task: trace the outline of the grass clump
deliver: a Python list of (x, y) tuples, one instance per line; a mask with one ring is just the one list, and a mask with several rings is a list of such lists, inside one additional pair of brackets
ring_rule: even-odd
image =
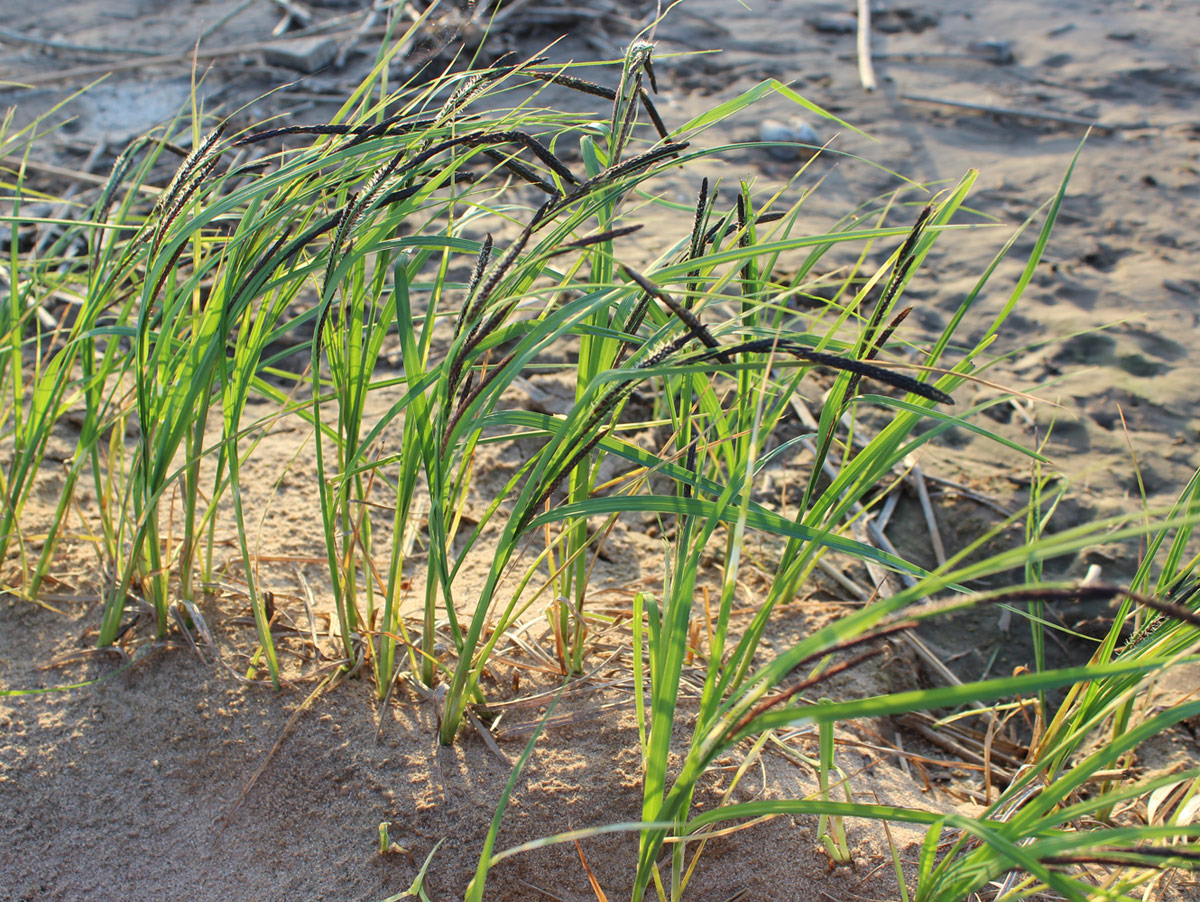
[[(1141, 741), (1200, 712), (1194, 701), (1151, 713), (1139, 707), (1149, 676), (1196, 655), (1193, 528), (1200, 514), (1195, 478), (1172, 509), (1140, 525), (1117, 520), (1051, 534), (1035, 497), (1025, 545), (975, 561), (969, 547), (930, 572), (854, 535), (881, 498), (880, 487), (908, 458), (954, 427), (1013, 446), (953, 406), (956, 389), (988, 368), (987, 351), (1040, 264), (1068, 182), (1007, 243), (927, 348), (906, 342), (904, 297), (934, 245), (962, 225), (975, 173), (915, 204), (904, 194), (863, 206), (825, 234), (801, 233), (798, 212), (741, 184), (728, 203), (706, 179), (687, 208), (654, 192), (656, 181), (715, 153), (692, 150), (693, 135), (774, 91), (819, 113), (813, 105), (773, 81), (672, 130), (653, 107), (653, 45), (632, 44), (610, 89), (538, 58), (386, 89), (389, 51), (330, 123), (232, 132), (194, 108), (188, 124), (126, 148), (99, 199), (40, 256), (17, 253), (23, 181), (16, 180), (9, 297), (0, 326), (0, 428), (12, 451), (1, 485), (0, 553), (19, 552), (14, 590), (37, 599), (82, 479), (96, 497), (96, 543), (108, 585), (96, 638), (111, 646), (148, 610), (154, 638), (203, 631), (195, 595), (214, 580), (217, 518), (231, 514), (258, 641), (242, 672), (281, 685), (270, 595), (258, 587), (242, 473), (270, 421), (290, 414), (310, 428), (338, 657), (345, 674), (370, 673), (382, 699), (402, 676), (436, 692), (442, 745), (453, 744), (467, 716), (488, 717), (483, 676), (500, 642), (546, 592), (564, 682), (587, 671), (590, 564), (605, 531), (619, 516), (655, 514), (672, 527), (659, 593), (637, 593), (628, 621), (643, 787), (638, 834), (631, 897), (682, 898), (710, 831), (735, 818), (811, 814), (832, 860), (850, 860), (844, 818), (917, 823), (929, 828), (915, 875), (896, 865), (904, 899), (957, 901), (998, 882), (1000, 897), (1127, 898), (1167, 866), (1192, 866), (1197, 771), (1139, 782), (1121, 769)], [(1011, 699), (1038, 724), (1019, 771), (977, 818), (856, 800), (837, 762), (836, 728), (864, 718), (965, 708), (994, 722)], [(989, 602), (1029, 611), (1035, 649), (1042, 648), (1041, 604), (1119, 598), (1114, 626), (1085, 666), (1050, 669), (1041, 654), (1026, 674), (863, 698), (826, 697), (830, 678), (862, 666), (924, 622)], [(808, 725), (819, 738), (814, 797), (696, 808), (697, 785), (723, 753)], [(795, 598), (830, 552), (899, 575), (902, 585), (777, 652), (762, 643), (776, 612)], [(1147, 554), (1129, 586), (1076, 586), (1045, 581), (1041, 562), (1076, 552), (1101, 536), (1148, 537)], [(39, 560), (29, 561), (20, 517), (50, 437), (70, 411), (79, 424), (77, 444)], [(563, 350), (574, 361), (571, 407), (560, 415), (510, 407), (503, 396)], [(959, 330), (1020, 233), (1037, 234), (1009, 298), (976, 341), (964, 345)], [(733, 618), (749, 535), (778, 538), (778, 561), (762, 603), (739, 632)], [(476, 519), (466, 516), (482, 445), (519, 442), (532, 448)], [(789, 304), (835, 247), (864, 249), (824, 307), (804, 314)], [(768, 466), (803, 459), (810, 475), (788, 515), (764, 506), (755, 490)], [(638, 229), (640, 206), (672, 209), (682, 227), (657, 257)], [(635, 391), (649, 387), (662, 445), (642, 445), (624, 415)], [(602, 101), (591, 115), (536, 106), (547, 86), (580, 90)], [(488, 869), (523, 848), (494, 852), (504, 805), (493, 821), (468, 898), (483, 900)], [(427, 551), (418, 624), (401, 616), (418, 540)], [(821, 412), (804, 434), (780, 440), (802, 394), (822, 390)], [(166, 188), (151, 190), (150, 172), (178, 141), (190, 146)], [(705, 559), (715, 546), (720, 569), (715, 607), (698, 610)], [(78, 297), (74, 317), (50, 327), (37, 312), (62, 291)], [(495, 534), (478, 587), (464, 590), (464, 573)], [(638, 468), (616, 488), (601, 481), (606, 459)], [(980, 593), (978, 580), (1022, 572), (1024, 583)], [(684, 676), (699, 687), (695, 714), (681, 710)], [(307, 365), (288, 370), (283, 344), (303, 349)], [(893, 248), (882, 266), (865, 272), (868, 249)], [(783, 258), (798, 263), (791, 286), (775, 279)], [(887, 418), (861, 442), (868, 407)], [(247, 422), (250, 400), (267, 400), (271, 411)], [(1143, 823), (1129, 815), (1137, 799), (1154, 803)], [(389, 348), (401, 359), (396, 375), (380, 372)], [(1082, 866), (1111, 867), (1101, 888)], [(505, 789), (506, 804), (532, 743)]]

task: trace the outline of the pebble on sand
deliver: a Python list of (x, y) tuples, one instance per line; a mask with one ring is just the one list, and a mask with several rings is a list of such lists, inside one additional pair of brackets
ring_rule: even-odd
[(846, 13), (836, 13), (814, 17), (808, 20), (808, 24), (819, 33), (830, 34), (851, 34), (857, 32), (857, 18), (853, 15)]
[(307, 74), (312, 74), (328, 66), (334, 59), (337, 53), (337, 44), (332, 38), (320, 36), (276, 41), (264, 48), (264, 59), (267, 64), (287, 68)]
[(775, 142), (765, 149), (775, 158), (784, 161), (793, 161), (804, 155), (810, 155), (815, 151), (802, 145), (812, 145), (819, 146), (821, 142), (815, 130), (805, 121), (797, 117), (793, 117), (786, 123), (773, 119), (766, 119), (761, 122), (758, 129), (759, 140), (763, 142)]

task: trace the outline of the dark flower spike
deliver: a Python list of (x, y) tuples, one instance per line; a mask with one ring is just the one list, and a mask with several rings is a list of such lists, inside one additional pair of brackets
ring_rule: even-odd
[(281, 254), (281, 265), (285, 265), (289, 261), (307, 245), (322, 235), (337, 228), (345, 212), (340, 210), (324, 219), (296, 238)]
[[(487, 142), (491, 139), (486, 132), (475, 132), (465, 135), (457, 136), (427, 147), (412, 157), (402, 166), (397, 167), (398, 163), (409, 150), (406, 148), (401, 149), (381, 171), (386, 171), (386, 175), (394, 175), (397, 181), (401, 180), (439, 154), (458, 146), (474, 146)], [(506, 137), (501, 137), (497, 140), (510, 140)], [(510, 135), (515, 134), (510, 132), (502, 135)], [(363, 197), (363, 192), (359, 192), (359, 196)]]
[[(643, 89), (639, 89), (639, 96), (646, 112), (653, 126), (661, 139), (665, 140), (669, 138), (670, 133), (658, 112), (650, 97)], [(657, 93), (657, 87), (653, 88)]]
[(561, 199), (555, 208), (556, 211), (588, 195), (598, 187), (653, 164), (659, 160), (680, 152), (690, 146), (685, 142), (661, 145), (615, 166), (610, 167), (578, 185), (572, 192)]
[(485, 271), (487, 265), (490, 260), (493, 247), (493, 237), (489, 232), (482, 243), (475, 267), (472, 272), (468, 285), (466, 300), (460, 310), (455, 329), (455, 338), (459, 335), (466, 319), (465, 314)]
[[(913, 310), (911, 306), (905, 308), (898, 313), (867, 350), (862, 359), (867, 361), (876, 359), (882, 349), (887, 343), (896, 330)], [(847, 386), (846, 398), (852, 397), (857, 393), (861, 378), (856, 375)]]
[(281, 235), (277, 238), (266, 252), (260, 256), (258, 260), (236, 289), (224, 312), (228, 315), (234, 312), (245, 295), (252, 292), (259, 276), (265, 271), (270, 271), (286, 263), (289, 255), (276, 256), (292, 233), (292, 225), (288, 224)]
[(156, 208), (163, 209), (170, 207), (175, 201), (178, 193), (182, 192), (185, 185), (192, 180), (193, 174), (202, 163), (227, 129), (228, 119), (220, 123), (195, 149), (184, 161), (180, 166), (171, 182), (156, 204)]
[[(118, 188), (132, 167), (137, 154), (152, 140), (143, 137), (131, 141), (114, 161), (109, 177), (102, 190), (101, 196), (97, 202), (93, 216), (93, 223), (102, 224), (106, 220)], [(91, 265), (93, 272), (99, 268), (99, 255), (104, 244), (102, 239), (95, 242)], [(133, 252), (131, 247), (126, 249), (124, 257)]]
[(781, 352), (813, 364), (826, 366), (877, 381), (936, 402), (954, 404), (953, 398), (946, 393), (927, 383), (906, 375), (857, 359), (815, 350), (791, 341), (772, 339), (760, 339), (736, 345), (725, 346), (716, 351), (705, 352), (690, 358), (690, 362), (701, 360), (715, 360), (726, 364), (734, 354)]
[(465, 142), (471, 146), (501, 142), (518, 143), (530, 150), (536, 156), (549, 168), (570, 184), (578, 184), (578, 179), (561, 159), (556, 156), (551, 150), (531, 135), (521, 131), (515, 130), (503, 132), (481, 133)]
[(651, 296), (648, 292), (643, 291), (642, 295), (627, 319), (623, 330), (630, 338), (624, 345), (625, 350), (631, 347), (636, 343), (635, 333), (640, 327), (646, 314)]
[(536, 171), (511, 155), (505, 154), (487, 147), (483, 152), (488, 157), (524, 181), (538, 188), (548, 195), (557, 198), (561, 196), (557, 186), (541, 178)]
[(650, 82), (653, 93), (657, 94), (659, 91), (655, 75), (653, 69), (652, 58), (647, 52), (643, 65), (646, 75)]
[[(705, 235), (705, 246), (710, 245), (719, 237), (723, 238), (735, 233), (739, 227), (735, 222), (723, 221), (711, 227)], [(767, 224), (781, 220), (788, 214), (776, 211), (764, 213), (755, 217), (753, 222), (757, 225)]]
[[(612, 428), (608, 427), (599, 431), (575, 450), (555, 472), (535, 501), (526, 510), (518, 526), (518, 533), (524, 530), (537, 511), (554, 492), (570, 472), (574, 470), (587, 454), (607, 436), (611, 433)], [(636, 384), (633, 380), (612, 387), (598, 400), (594, 409), (579, 429), (579, 435), (587, 435), (617, 407), (622, 400), (632, 393)]]
[(662, 301), (685, 325), (692, 336), (708, 348), (718, 351), (717, 359), (725, 359), (720, 344), (698, 318), (689, 310), (644, 276), (624, 264), (620, 265), (629, 278), (639, 285), (644, 291)]
[(361, 190), (350, 197), (345, 209), (345, 214), (340, 222), (333, 241), (326, 270), (325, 282), (327, 286), (339, 259), (339, 251), (348, 236), (375, 200), (382, 187), (384, 181), (397, 169), (407, 152), (408, 148), (400, 148), (388, 162), (373, 173)]
[[(637, 100), (644, 91), (642, 87), (642, 74), (639, 70), (633, 74), (633, 89), (632, 96), (623, 106), (623, 113), (617, 133), (610, 141), (612, 159), (618, 163), (636, 124), (638, 104)], [(619, 97), (617, 104), (622, 104)]]
[(543, 211), (547, 209), (551, 201), (547, 201), (534, 215), (518, 237), (496, 264), (486, 280), (482, 282), (474, 296), (469, 296), (463, 318), (464, 324), (471, 323), (480, 317), (492, 293), (527, 244), (541, 218)]
[(601, 243), (614, 240), (635, 233), (643, 228), (642, 223), (604, 231), (567, 242), (549, 252), (545, 257), (550, 258)]
[(637, 105), (641, 95), (641, 84), (643, 70), (653, 51), (653, 44), (638, 40), (631, 44), (626, 54), (621, 76), (614, 98), (609, 132), (611, 153), (614, 164), (619, 162), (621, 152), (632, 129)]
[(913, 307), (909, 306), (901, 310), (892, 320), (880, 335), (873, 348), (869, 359), (874, 359), (890, 339), (898, 327), (899, 327), (912, 311)]
[(522, 74), (532, 78), (537, 79), (551, 84), (555, 84), (593, 96), (599, 97), (612, 102), (616, 96), (616, 91), (609, 87), (560, 72), (529, 71)]
[(537, 510), (542, 507), (566, 477), (579, 463), (588, 454), (610, 433), (611, 429), (606, 429), (599, 432), (581, 446), (569, 459), (538, 496), (534, 503), (527, 508), (520, 521), (517, 528), (517, 535), (521, 534), (536, 515)]
[(157, 298), (165, 282), (169, 275), (173, 270), (181, 255), (188, 246), (188, 242), (180, 242), (178, 247), (174, 250), (171, 256), (162, 270), (149, 297), (151, 304)]
[(368, 127), (356, 129), (352, 132), (354, 137), (335, 148), (334, 152), (340, 152), (356, 146), (374, 138), (387, 137), (413, 132), (436, 126), (437, 122), (432, 119), (425, 119), (403, 122), (404, 114), (399, 114)]
[[(493, 77), (499, 77), (512, 71), (512, 67), (502, 67), (481, 71), (460, 81), (444, 103), (436, 117), (439, 122), (448, 118), (459, 107), (467, 104), (473, 92), (482, 85), (486, 85)], [(502, 54), (496, 61), (496, 64), (513, 55), (515, 51), (510, 50)]]
[[(498, 66), (494, 64), (492, 68), (465, 80), (452, 93), (437, 115), (437, 122), (443, 122), (460, 109), (468, 105), (486, 91), (490, 84), (524, 68), (546, 62), (548, 57), (536, 57), (517, 64)], [(514, 51), (508, 51), (498, 59), (497, 63), (510, 56), (514, 55)]]
[(864, 353), (868, 353), (874, 342), (875, 334), (884, 318), (888, 313), (900, 288), (915, 262), (915, 249), (933, 212), (932, 204), (923, 208), (901, 248), (897, 257), (897, 261), (885, 290), (874, 310), (864, 333)]
[[(343, 145), (340, 150), (374, 137), (381, 137), (429, 128), (437, 124), (435, 120), (430, 118), (406, 121), (406, 117), (412, 114), (398, 114), (371, 125), (329, 125), (325, 124), (284, 126), (243, 136), (233, 141), (231, 146), (237, 147), (292, 135), (340, 136), (347, 135), (354, 136), (354, 140)], [(464, 117), (459, 121), (470, 121), (479, 117)]]
[(708, 200), (709, 181), (707, 177), (702, 179), (695, 209), (689, 249), (689, 259), (694, 259), (702, 254), (705, 244), (703, 226), (709, 211)]
[(451, 396), (456, 392), (464, 363), (469, 355), (487, 335), (499, 326), (517, 304), (517, 299), (502, 305), (486, 321), (476, 322), (481, 319), (490, 296), (526, 245), (552, 201), (548, 201), (536, 212), (517, 239), (495, 265), (487, 278), (467, 300), (458, 331), (470, 323), (475, 322), (452, 364), (449, 376), (448, 391)]
[(1048, 856), (1040, 859), (1041, 864), (1058, 865), (1070, 865), (1093, 864), (1123, 866), (1135, 865), (1160, 870), (1177, 867), (1193, 869), (1200, 863), (1200, 852), (1188, 850), (1177, 846), (1164, 847), (1133, 847), (1125, 849), (1113, 849), (1093, 854), (1063, 855)]
[[(724, 221), (717, 223), (704, 234), (704, 245), (709, 245), (719, 238), (731, 235), (739, 229), (737, 223)], [(783, 212), (772, 212), (772, 214), (763, 214), (754, 218), (755, 225), (762, 225), (772, 222), (778, 222), (788, 215)]]
[[(223, 135), (228, 125), (228, 119), (220, 123), (183, 161), (168, 186), (156, 201), (152, 215), (158, 218), (159, 224), (154, 233), (152, 255), (156, 252), (167, 230), (176, 219), (188, 201), (198, 190), (217, 165), (221, 151), (213, 152), (214, 147)], [(179, 150), (165, 141), (156, 141), (162, 146)], [(150, 235), (144, 234), (137, 243), (143, 243)]]
[(631, 349), (637, 346), (636, 333), (644, 320), (652, 295), (648, 292), (643, 291), (630, 314), (626, 320), (623, 331), (626, 335), (631, 336), (622, 345), (613, 363), (614, 368), (622, 363)]
[[(280, 265), (285, 265), (302, 249), (317, 238), (337, 228), (345, 214), (345, 210), (339, 210), (324, 219), (296, 238), (280, 255)], [(421, 188), (411, 186), (389, 192), (380, 201), (381, 206), (404, 200), (416, 194)]]
[[(736, 213), (739, 236), (739, 247), (748, 248), (753, 242), (752, 217), (748, 217), (748, 187), (743, 183), (742, 190), (737, 194)], [(747, 286), (752, 285), (754, 272), (753, 257), (748, 255), (742, 268), (742, 293), (744, 294)]]
[(101, 222), (106, 218), (118, 185), (122, 182), (133, 164), (136, 154), (147, 144), (151, 142), (145, 138), (139, 138), (131, 142), (114, 161), (110, 176), (104, 187), (100, 198), (97, 204), (96, 221)]
[(636, 369), (650, 369), (666, 361), (677, 353), (693, 339), (691, 333), (685, 333), (669, 342), (637, 365)]
[[(1160, 868), (1171, 866), (1166, 862), (1171, 859), (1179, 859), (1189, 864), (1200, 863), (1200, 851), (1178, 846), (1161, 847), (1157, 846), (1121, 847), (1101, 849), (1096, 855), (1075, 855), (1049, 856), (1040, 860), (1044, 863), (1066, 864), (1085, 863), (1132, 864), (1144, 864), (1149, 867)], [(1147, 862), (1146, 858), (1159, 860)]]
[[(686, 455), (684, 468), (691, 474), (696, 474), (697, 453), (698, 441), (694, 439), (688, 446)], [(685, 482), (682, 488), (683, 497), (688, 498), (692, 497), (694, 490), (691, 483)]]
[[(400, 148), (386, 164), (375, 172), (360, 191), (350, 197), (338, 222), (335, 234), (331, 242), (323, 285), (328, 289), (338, 262), (346, 255), (341, 251), (353, 229), (379, 197), (384, 183), (396, 170), (408, 152), (408, 148)], [(332, 291), (324, 301), (314, 336), (315, 346), (319, 352), (332, 304)], [(382, 195), (385, 202), (401, 192), (392, 192)]]
[(494, 244), (493, 236), (489, 232), (482, 243), (479, 255), (469, 283), (469, 291), (473, 291), (478, 284), (490, 259)]
[(193, 174), (186, 184), (176, 189), (174, 198), (169, 204), (159, 208), (159, 223), (155, 231), (152, 244), (151, 257), (157, 252), (167, 231), (177, 218), (188, 202), (200, 188), (219, 162), (219, 157), (215, 156), (205, 162)]
[(234, 148), (269, 140), (274, 138), (295, 135), (337, 135), (356, 134), (374, 127), (357, 127), (345, 125), (295, 125), (281, 127), (245, 135), (236, 139), (231, 143)]
[[(560, 73), (531, 71), (521, 73), (529, 77), (561, 86), (613, 102), (618, 94), (614, 89), (572, 76)], [(649, 94), (642, 88), (638, 96), (659, 137), (665, 140), (670, 135)], [(657, 93), (657, 87), (652, 78), (652, 88)]]
[(441, 448), (442, 455), (446, 452), (452, 432), (470, 404), (487, 388), (512, 361), (518, 352), (514, 350), (503, 358), (482, 377), (477, 385), (473, 385), (473, 376), (469, 373), (459, 393), (459, 402), (455, 410), (445, 428)]

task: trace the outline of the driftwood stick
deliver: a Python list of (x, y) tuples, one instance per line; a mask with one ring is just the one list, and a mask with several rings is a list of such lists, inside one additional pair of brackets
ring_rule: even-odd
[(60, 51), (78, 53), (97, 54), (140, 55), (150, 56), (157, 55), (158, 51), (143, 48), (127, 47), (82, 45), (36, 37), (18, 32), (5, 28), (0, 28), (0, 41), (12, 43), (21, 43)]
[(900, 95), (903, 100), (941, 105), (990, 114), (1033, 119), (1109, 131), (1122, 129), (1148, 127), (1148, 123), (1135, 123), (1115, 125), (1107, 125), (1087, 118), (1068, 115), (971, 103), (905, 93)]
[(926, 522), (931, 546), (938, 564), (943, 566), (946, 561), (944, 546), (937, 523), (932, 504), (924, 476), (913, 455), (905, 459), (905, 463), (909, 465), (909, 478), (917, 493), (919, 502)]
[(869, 0), (858, 0), (858, 19), (857, 42), (858, 67), (861, 82), (865, 90), (874, 91), (877, 86), (870, 47), (870, 7)]
[[(183, 51), (109, 63), (88, 65), (58, 71), (32, 74), (25, 76), (13, 74), (0, 74), (0, 91), (18, 89), (46, 84), (60, 84), (74, 79), (104, 76), (114, 72), (135, 70), (145, 67), (164, 65), (192, 64), (193, 60), (208, 60), (259, 52), (270, 46), (272, 42), (256, 42), (208, 50), (202, 49), (195, 52), (191, 49)], [(354, 34), (359, 38), (382, 36), (386, 30), (386, 26), (378, 26), (363, 33), (353, 29), (342, 34)]]
[[(0, 166), (16, 169), (23, 167), (73, 181), (83, 182), (94, 185), (104, 186), (108, 184), (109, 178), (92, 173), (30, 159), (13, 156), (0, 157)], [(155, 196), (162, 194), (162, 189), (145, 184), (137, 186), (140, 192)]]
[(303, 26), (311, 25), (313, 20), (312, 14), (309, 10), (293, 0), (271, 0), (280, 7), (284, 14), (281, 20), (272, 31), (273, 36), (278, 37), (284, 34), (291, 26), (292, 22), (298, 22)]

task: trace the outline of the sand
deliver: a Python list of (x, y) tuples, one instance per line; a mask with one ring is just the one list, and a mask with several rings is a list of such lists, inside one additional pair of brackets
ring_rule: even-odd
[[(980, 172), (970, 204), (997, 224), (952, 235), (939, 245), (908, 292), (910, 340), (934, 337), (1009, 233), (1056, 190), (1085, 134), (1074, 118), (1099, 123), (1085, 142), (1045, 261), (999, 336), (991, 379), (1047, 402), (998, 405), (981, 422), (1026, 446), (1046, 438), (1053, 466), (1074, 484), (1059, 526), (1136, 509), (1142, 489), (1152, 507), (1167, 504), (1200, 464), (1199, 360), (1200, 78), (1194, 65), (1200, 8), (1190, 2), (885, 3), (874, 17), (877, 90), (868, 94), (859, 83), (852, 35), (835, 31), (853, 4), (765, 0), (736, 4), (688, 0), (657, 31), (660, 54), (723, 48), (720, 54), (665, 57), (658, 64), (663, 117), (679, 123), (767, 78), (780, 79), (869, 135), (840, 130), (833, 147), (884, 166), (831, 157), (818, 160), (802, 185), (824, 180), (804, 209), (815, 228), (828, 228), (846, 209), (901, 184), (887, 169), (922, 182), (952, 184), (972, 167)], [(301, 710), (323, 666), (307, 637), (302, 595), (311, 588), (318, 612), (328, 610), (309, 461), (290, 462), (304, 435), (287, 426), (275, 430), (245, 477), (261, 519), (262, 578), (297, 631), (280, 636), (290, 684), (279, 693), (235, 680), (231, 668), (254, 642), (230, 547), (227, 588), (201, 603), (225, 664), (178, 641), (149, 650), (127, 671), (112, 654), (82, 655), (99, 620), (100, 570), (86, 541), (67, 542), (46, 599), (58, 613), (10, 596), (0, 597), (0, 687), (44, 688), (107, 677), (90, 688), (0, 700), (0, 899), (55, 900), (146, 898), (380, 900), (406, 889), (437, 842), (426, 885), (433, 900), (461, 898), (511, 766), (543, 710), (539, 699), (511, 707), (496, 729), (495, 749), (469, 728), (452, 749), (437, 746), (435, 706), (404, 682), (384, 708), (367, 680), (342, 681)], [(281, 10), (271, 3), (116, 0), (30, 5), (0, 0), (0, 21), (12, 31), (75, 45), (174, 52), (178, 61), (122, 70), (67, 106), (76, 119), (46, 143), (43, 162), (74, 167), (102, 140), (111, 150), (172, 114), (189, 93), (188, 50), (200, 32), (221, 22), (203, 46), (244, 48), (215, 58), (204, 88), (211, 102), (234, 107), (299, 74), (265, 66), (253, 45), (268, 41)], [(637, 819), (641, 789), (628, 667), (595, 652), (590, 679), (561, 704), (519, 781), (496, 848), (505, 848), (562, 831)], [(688, 892), (693, 899), (898, 899), (887, 838), (877, 824), (850, 823), (854, 866), (834, 869), (818, 846), (813, 818), (777, 818), (709, 841)], [(977, 810), (971, 769), (912, 764), (864, 747), (896, 740), (931, 759), (944, 753), (894, 724), (869, 722), (840, 733), (839, 758), (858, 798), (939, 810)], [(1014, 508), (1029, 477), (1028, 463), (1015, 453), (966, 433), (927, 450), (922, 468)], [(22, 122), (67, 96), (62, 72), (135, 59), (17, 42), (0, 34), (3, 78), (33, 77), (35, 88), (3, 91)], [(488, 899), (596, 899), (577, 849), (564, 844), (509, 858), (489, 878)], [(659, 544), (643, 526), (623, 524), (597, 569), (596, 604), (627, 607), (634, 590), (658, 586)], [(939, 631), (938, 648), (966, 678), (980, 673), (999, 645), (999, 667), (1028, 663), (1020, 643), (997, 632), (994, 617)], [(304, 121), (322, 121), (334, 108), (316, 99), (356, 83), (370, 61), (352, 53), (345, 63), (250, 109), (253, 116), (299, 107)], [(817, 786), (812, 767), (768, 751), (732, 791), (731, 800), (804, 795)], [(637, 846), (631, 833), (586, 838), (581, 853), (609, 899), (628, 895)], [(846, 609), (833, 586), (814, 585), (780, 613), (770, 638), (777, 648)], [(939, 520), (952, 550), (998, 521), (997, 512), (933, 482)], [(788, 180), (797, 166), (759, 149), (735, 149), (702, 174), (765, 185)], [(883, 664), (839, 688), (861, 694), (936, 681), (910, 652), (898, 646)], [(772, 97), (699, 139), (713, 146), (756, 138), (760, 121), (798, 113), (783, 97)], [(557, 59), (585, 58), (632, 35), (612, 14), (593, 29), (574, 28), (551, 52)], [(993, 279), (965, 334), (976, 337), (1008, 298), (1031, 240), (1024, 237)], [(556, 685), (529, 660), (497, 664), (492, 692), (517, 702)], [(1129, 575), (1137, 548), (1111, 542), (1088, 549), (1058, 569), (1079, 577), (1096, 562), (1113, 581)], [(891, 534), (906, 555), (931, 563), (916, 500), (905, 498)], [(747, 750), (741, 747), (703, 783), (697, 805), (715, 804)], [(1183, 731), (1148, 753), (1157, 768), (1197, 752), (1195, 738)], [(59, 478), (51, 461), (29, 507), (29, 522), (49, 515)], [(900, 826), (890, 834), (911, 881), (921, 832)], [(479, 502), (515, 459), (498, 452), (483, 460)], [(368, 3), (324, 1), (312, 8), (357, 26)], [(558, 35), (551, 20), (537, 33), (512, 32), (504, 39), (528, 52)], [(955, 399), (963, 409), (997, 392), (968, 384)], [(954, 102), (1040, 114), (1038, 118), (954, 106)], [(379, 825), (385, 821), (396, 849), (379, 853)], [(789, 740), (796, 752), (816, 754), (811, 735)], [(807, 115), (823, 142), (840, 129)], [(664, 244), (687, 226), (661, 222)], [(674, 188), (684, 201), (696, 186), (683, 178)], [(543, 379), (551, 408), (558, 383)]]

